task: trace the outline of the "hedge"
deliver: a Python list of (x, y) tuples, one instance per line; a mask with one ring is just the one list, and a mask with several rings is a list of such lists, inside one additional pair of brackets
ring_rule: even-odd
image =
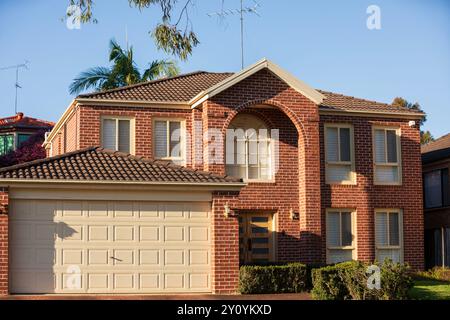
[(279, 293), (295, 293), (305, 291), (307, 290), (309, 281), (309, 273), (306, 265), (299, 263), (291, 263), (283, 265), (272, 265), (260, 266), (247, 265), (240, 267), (239, 284), (239, 292), (243, 294)]
[(412, 286), (412, 280), (409, 274), (409, 266), (400, 264), (387, 260), (380, 266), (381, 289), (369, 289), (367, 285), (368, 276), (366, 271), (369, 264), (358, 261), (351, 261), (312, 270), (312, 278), (313, 288), (311, 292), (314, 299), (323, 300), (396, 300), (408, 298), (408, 291)]

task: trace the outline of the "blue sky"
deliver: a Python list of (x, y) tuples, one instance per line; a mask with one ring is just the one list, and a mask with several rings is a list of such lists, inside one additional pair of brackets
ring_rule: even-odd
[[(450, 131), (450, 0), (351, 0), (279, 1), (259, 0), (261, 17), (247, 16), (245, 24), (245, 58), (247, 66), (265, 56), (314, 87), (383, 102), (391, 102), (394, 97), (401, 96), (413, 102), (418, 101), (429, 115), (425, 126), (436, 138)], [(157, 50), (148, 32), (158, 22), (159, 12), (155, 6), (141, 12), (128, 6), (128, 0), (95, 0), (94, 14), (100, 23), (85, 25), (79, 30), (69, 30), (62, 20), (69, 0), (1, 0), (0, 5), (0, 67), (21, 63), (26, 59), (30, 61), (30, 70), (20, 72), (19, 110), (29, 115), (56, 121), (73, 98), (68, 91), (69, 84), (78, 73), (92, 66), (107, 65), (108, 41), (114, 37), (124, 45), (126, 28), (130, 44), (134, 46), (138, 66), (145, 67), (150, 60), (168, 57), (162, 52)], [(191, 18), (201, 43), (188, 61), (179, 64), (183, 73), (197, 70), (220, 71), (236, 71), (240, 70), (239, 23), (238, 17), (230, 17), (223, 21), (208, 17), (207, 13), (220, 10), (222, 0), (196, 0), (196, 7), (191, 10)], [(14, 70), (0, 71), (0, 118), (14, 113)], [(368, 30), (366, 26), (367, 8), (372, 3), (381, 8), (381, 30)], [(225, 0), (224, 8), (237, 8), (240, 0)], [(252, 0), (245, 0), (251, 6)]]

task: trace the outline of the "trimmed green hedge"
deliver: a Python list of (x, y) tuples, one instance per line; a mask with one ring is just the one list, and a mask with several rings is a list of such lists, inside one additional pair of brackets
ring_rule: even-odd
[(248, 265), (240, 267), (239, 284), (239, 292), (243, 294), (279, 293), (292, 293), (301, 292), (307, 290), (309, 281), (309, 273), (306, 265), (299, 263), (291, 263), (284, 265), (276, 265), (256, 266)]
[(396, 300), (408, 298), (408, 290), (412, 287), (413, 283), (409, 273), (409, 266), (400, 264), (387, 260), (380, 266), (381, 289), (369, 289), (367, 285), (368, 276), (366, 271), (369, 264), (358, 261), (351, 261), (312, 270), (312, 278), (313, 288), (311, 292), (314, 299), (321, 300)]

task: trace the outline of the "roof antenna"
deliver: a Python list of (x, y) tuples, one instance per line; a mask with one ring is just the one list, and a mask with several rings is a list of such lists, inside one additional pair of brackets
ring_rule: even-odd
[(28, 64), (31, 63), (27, 60), (24, 60), (26, 61), (22, 64), (20, 64), (4, 67), (0, 68), (0, 70), (3, 70), (16, 69), (16, 73), (15, 90), (15, 114), (17, 114), (18, 95), (18, 91), (19, 87), (20, 89), (22, 88), (19, 84), (19, 69), (22, 68), (28, 70)]
[(225, 19), (229, 15), (235, 15), (240, 14), (240, 26), (241, 48), (241, 69), (244, 69), (244, 13), (251, 13), (256, 15), (260, 18), (260, 15), (256, 9), (261, 5), (255, 0), (253, 0), (254, 5), (250, 7), (249, 6), (245, 7), (243, 3), (244, 0), (240, 0), (240, 9), (224, 9), (222, 0), (222, 7), (221, 11), (209, 13), (208, 14), (209, 17), (217, 16), (221, 19)]
[(125, 37), (127, 52), (129, 48), (128, 41), (128, 29), (126, 24), (125, 26)]

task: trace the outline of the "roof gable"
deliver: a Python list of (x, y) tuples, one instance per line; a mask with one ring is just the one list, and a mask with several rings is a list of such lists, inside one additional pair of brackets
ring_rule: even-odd
[(220, 82), (205, 90), (199, 93), (193, 98), (189, 102), (193, 109), (206, 100), (211, 98), (261, 70), (266, 69), (270, 71), (295, 90), (303, 95), (315, 103), (320, 104), (324, 100), (325, 96), (319, 92), (270, 61), (264, 58), (258, 62), (226, 78)]

